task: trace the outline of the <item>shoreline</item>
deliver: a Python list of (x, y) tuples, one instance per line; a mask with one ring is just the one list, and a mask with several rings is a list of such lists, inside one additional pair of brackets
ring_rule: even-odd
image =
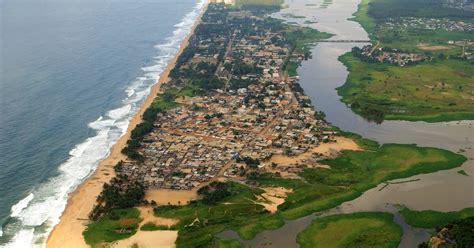
[(80, 184), (74, 191), (69, 194), (67, 203), (59, 222), (50, 233), (46, 241), (46, 247), (89, 247), (85, 242), (82, 233), (85, 229), (86, 225), (89, 221), (88, 216), (96, 202), (96, 198), (102, 190), (103, 184), (111, 180), (115, 175), (113, 167), (121, 160), (125, 160), (128, 158), (120, 152), (125, 146), (135, 126), (142, 122), (142, 116), (145, 110), (150, 106), (154, 99), (161, 89), (161, 85), (169, 82), (169, 73), (175, 67), (177, 60), (189, 43), (189, 40), (193, 35), (197, 26), (201, 23), (202, 17), (210, 3), (206, 1), (189, 34), (182, 41), (176, 54), (168, 63), (165, 70), (160, 75), (158, 80), (151, 88), (150, 94), (147, 97), (140, 108), (130, 120), (125, 134), (120, 137), (110, 150), (109, 156), (100, 161), (95, 171)]

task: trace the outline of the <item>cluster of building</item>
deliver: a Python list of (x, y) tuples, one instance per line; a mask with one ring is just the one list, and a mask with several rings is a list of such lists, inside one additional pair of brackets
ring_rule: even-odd
[(391, 29), (398, 29), (396, 30), (405, 29), (414, 29), (437, 30), (451, 31), (468, 32), (474, 32), (474, 23), (472, 22), (453, 20), (446, 18), (430, 18), (408, 17), (404, 17), (402, 18), (390, 18), (383, 24), (384, 28)]
[(375, 46), (371, 45), (367, 45), (361, 48), (356, 47), (352, 49), (353, 54), (363, 60), (370, 62), (388, 63), (397, 65), (402, 66), (413, 64), (432, 59), (424, 54), (413, 53), (400, 51), (397, 49), (382, 48)]
[[(213, 23), (221, 23), (216, 32), (205, 33), (196, 32), (189, 45), (197, 49), (180, 64), (181, 75), (195, 75), (196, 65), (213, 62), (214, 76), (223, 82), (223, 87), (219, 87), (194, 96), (177, 96), (178, 107), (157, 114), (153, 129), (150, 133), (146, 134), (137, 150), (143, 159), (139, 161), (126, 161), (117, 169), (118, 173), (127, 175), (129, 179), (139, 181), (149, 188), (159, 188), (181, 190), (188, 190), (209, 182), (219, 177), (244, 177), (253, 171), (258, 170), (276, 154), (294, 156), (304, 153), (321, 142), (329, 140), (331, 136), (322, 131), (329, 126), (313, 109), (308, 98), (301, 90), (297, 77), (288, 77), (283, 70), (285, 61), (303, 59), (303, 55), (290, 53), (290, 45), (279, 32), (266, 27), (262, 18), (244, 13), (229, 13), (220, 5), (211, 5), (203, 19)], [(177, 87), (184, 82), (190, 82), (195, 79), (182, 76), (173, 80), (167, 87)], [(218, 41), (217, 50), (208, 48), (214, 41)], [(217, 27), (206, 27), (206, 21), (203, 28), (209, 30)]]

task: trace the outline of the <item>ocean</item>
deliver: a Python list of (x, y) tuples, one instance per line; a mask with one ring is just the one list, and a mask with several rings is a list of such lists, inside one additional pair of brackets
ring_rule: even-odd
[(49, 232), (58, 221), (67, 201), (67, 197), (96, 167), (99, 161), (107, 155), (111, 146), (126, 130), (129, 121), (149, 93), (150, 89), (178, 49), (181, 42), (190, 31), (206, 0), (0, 0), (0, 225), (0, 247), (24, 247), (43, 246)]

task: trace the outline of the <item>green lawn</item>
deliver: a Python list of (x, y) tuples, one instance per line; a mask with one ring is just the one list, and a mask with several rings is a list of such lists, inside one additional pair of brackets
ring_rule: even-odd
[(86, 229), (83, 233), (84, 238), (87, 244), (92, 246), (96, 246), (100, 244), (106, 242), (110, 242), (125, 239), (135, 234), (137, 230), (139, 222), (141, 221), (140, 216), (138, 209), (132, 208), (128, 209), (118, 209), (112, 210), (105, 216), (99, 220), (88, 225)]
[(450, 59), (428, 62), (416, 65), (403, 67), (386, 64), (364, 62), (355, 57), (350, 52), (339, 58), (348, 68), (350, 73), (345, 84), (337, 89), (344, 102), (351, 105), (354, 111), (368, 118), (373, 111), (378, 111), (384, 113), (384, 119), (399, 119), (416, 121), (421, 120), (430, 122), (469, 119), (474, 119), (474, 66), (466, 61)]
[(322, 248), (353, 247), (361, 248), (365, 247), (369, 248), (374, 247), (397, 247), (401, 239), (402, 233), (402, 228), (393, 222), (393, 215), (386, 213), (355, 213), (357, 214), (339, 215), (326, 217), (315, 219), (309, 227), (302, 232), (298, 234), (297, 239), (298, 244), (303, 248)]
[(458, 220), (474, 216), (474, 208), (467, 208), (460, 211), (448, 212), (441, 212), (428, 210), (424, 211), (417, 211), (411, 210), (405, 207), (400, 210), (400, 213), (408, 224), (414, 227), (425, 228), (431, 228), (440, 227), (445, 225), (456, 220)]

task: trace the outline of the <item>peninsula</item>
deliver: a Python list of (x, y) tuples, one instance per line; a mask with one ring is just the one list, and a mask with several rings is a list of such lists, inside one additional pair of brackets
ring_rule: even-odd
[[(263, 0), (262, 4), (237, 2), (227, 6), (225, 1), (209, 4), (203, 13), (192, 35), (186, 39), (178, 56), (174, 59), (160, 79), (143, 108), (133, 120), (127, 133), (112, 150), (111, 156), (100, 164), (96, 172), (72, 196), (60, 222), (48, 240), (47, 247), (174, 247), (242, 247), (238, 240), (223, 236), (224, 231), (236, 231), (241, 239), (252, 239), (258, 232), (282, 227), (287, 219), (294, 219), (337, 206), (388, 180), (458, 167), (466, 160), (464, 156), (440, 149), (419, 147), (415, 145), (381, 144), (340, 130), (325, 121), (324, 113), (316, 111), (299, 84), (296, 69), (300, 63), (311, 56), (310, 49), (314, 42), (332, 36), (313, 29), (289, 24), (268, 15), (280, 9), (281, 1)], [(328, 219), (328, 222), (339, 221), (337, 225), (347, 225), (346, 217), (357, 221), (358, 234), (367, 231), (366, 223), (373, 225), (371, 231), (378, 238), (369, 240), (374, 244), (386, 242), (394, 246), (399, 242), (401, 233), (389, 214), (359, 214)], [(308, 230), (300, 239), (308, 238), (311, 234)]]

